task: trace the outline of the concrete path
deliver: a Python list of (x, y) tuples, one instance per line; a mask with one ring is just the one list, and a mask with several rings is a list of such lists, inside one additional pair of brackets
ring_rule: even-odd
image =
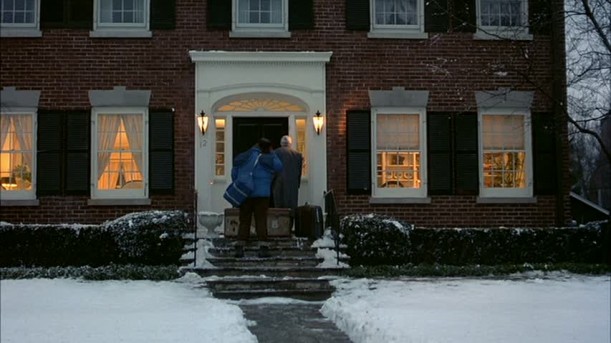
[(319, 312), (322, 303), (298, 303), (294, 304), (271, 304), (239, 305), (245, 315), (245, 318), (257, 324), (249, 327), (250, 331), (257, 337), (259, 343), (324, 343), (328, 342), (337, 343), (350, 343), (351, 341), (346, 334), (342, 332), (330, 321)]

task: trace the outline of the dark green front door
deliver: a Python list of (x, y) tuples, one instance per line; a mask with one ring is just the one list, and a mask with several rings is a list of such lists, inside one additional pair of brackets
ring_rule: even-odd
[(242, 152), (247, 150), (257, 143), (260, 138), (264, 137), (270, 140), (274, 149), (278, 147), (282, 136), (288, 134), (288, 118), (253, 118), (233, 117), (233, 157)]

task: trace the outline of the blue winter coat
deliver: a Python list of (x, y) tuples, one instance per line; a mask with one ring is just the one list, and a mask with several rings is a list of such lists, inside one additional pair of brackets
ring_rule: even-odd
[(240, 154), (234, 159), (233, 166), (231, 173), (232, 180), (235, 180), (241, 167), (244, 167), (251, 158), (255, 158), (260, 154), (259, 160), (255, 167), (253, 173), (254, 185), (254, 189), (249, 197), (270, 197), (271, 191), (271, 186), (274, 175), (282, 170), (282, 163), (276, 154), (270, 153), (261, 154), (260, 148), (256, 146)]

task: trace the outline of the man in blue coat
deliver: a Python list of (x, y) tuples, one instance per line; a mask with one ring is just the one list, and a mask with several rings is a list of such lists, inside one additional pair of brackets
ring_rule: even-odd
[(250, 149), (238, 155), (233, 162), (232, 175), (232, 179), (236, 178), (241, 168), (246, 167), (253, 158), (257, 159), (253, 171), (254, 189), (247, 199), (239, 206), (239, 214), (238, 241), (236, 245), (236, 257), (243, 257), (244, 253), (243, 248), (250, 236), (251, 217), (254, 215), (257, 237), (260, 242), (260, 257), (268, 257), (269, 253), (267, 243), (267, 214), (269, 206), (271, 190), (271, 186), (274, 175), (282, 170), (282, 163), (276, 154), (272, 153), (271, 142), (265, 138), (261, 138), (258, 143)]

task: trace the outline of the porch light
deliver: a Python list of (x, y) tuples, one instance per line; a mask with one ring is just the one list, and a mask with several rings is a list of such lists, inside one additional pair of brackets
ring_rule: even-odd
[(198, 124), (199, 127), (202, 135), (205, 135), (206, 132), (208, 127), (208, 121), (209, 119), (205, 112), (202, 110), (198, 116), (197, 118)]
[(313, 118), (313, 124), (315, 131), (318, 134), (316, 135), (320, 135), (321, 132), (323, 127), (324, 122), (324, 118), (318, 110)]

